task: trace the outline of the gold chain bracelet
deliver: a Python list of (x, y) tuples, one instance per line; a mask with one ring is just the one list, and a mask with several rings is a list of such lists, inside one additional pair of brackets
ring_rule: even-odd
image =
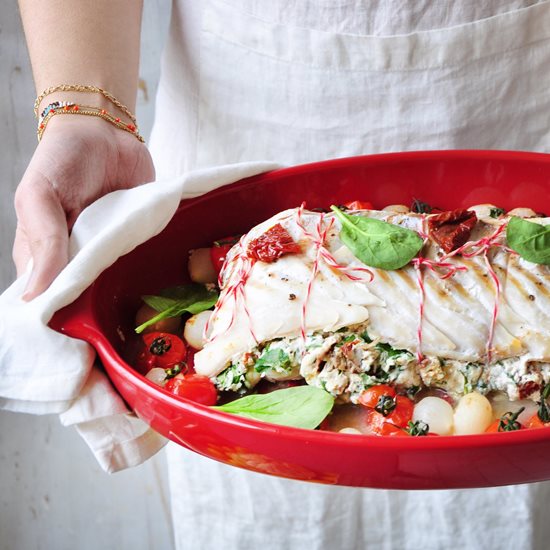
[(102, 95), (128, 117), (136, 126), (137, 124), (136, 118), (126, 106), (119, 101), (109, 92), (101, 88), (90, 85), (67, 84), (63, 84), (48, 88), (41, 93), (36, 99), (34, 105), (34, 110), (35, 118), (39, 120), (39, 108), (42, 101), (46, 96), (59, 91), (64, 92), (98, 93)]
[(39, 124), (37, 130), (37, 137), (40, 142), (50, 119), (54, 116), (62, 114), (77, 115), (92, 116), (101, 118), (112, 124), (116, 127), (130, 133), (136, 137), (140, 142), (144, 143), (144, 138), (140, 135), (136, 125), (123, 122), (120, 118), (114, 116), (104, 109), (90, 106), (71, 104), (51, 108), (48, 112), (42, 119)]

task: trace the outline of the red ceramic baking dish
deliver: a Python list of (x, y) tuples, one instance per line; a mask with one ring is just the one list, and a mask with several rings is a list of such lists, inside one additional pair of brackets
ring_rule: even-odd
[(179, 444), (211, 458), (243, 468), (284, 477), (333, 484), (379, 488), (424, 489), (481, 487), (550, 480), (550, 428), (467, 436), (399, 438), (344, 434), (284, 427), (236, 417), (175, 397), (147, 380), (123, 360), (135, 338), (133, 331), (134, 315), (140, 304), (140, 296), (186, 280), (188, 251), (229, 234), (239, 234), (281, 210), (298, 206), (305, 200), (309, 208), (341, 204), (355, 199), (371, 201), (377, 209), (391, 203), (409, 204), (416, 198), (447, 210), (490, 201), (506, 209), (525, 205), (550, 214), (550, 155), (522, 152), (482, 151), (439, 151), (385, 154), (334, 160), (273, 171), (232, 184), (195, 199), (183, 201), (169, 225), (157, 236), (133, 250), (105, 271), (78, 300), (55, 315), (51, 326), (69, 335), (90, 342), (96, 349), (112, 382), (137, 415), (159, 432)]

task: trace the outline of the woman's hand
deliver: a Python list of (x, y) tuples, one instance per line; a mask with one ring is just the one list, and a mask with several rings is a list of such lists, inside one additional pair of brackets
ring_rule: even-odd
[(16, 192), (15, 201), (17, 225), (13, 254), (18, 276), (25, 272), (29, 259), (33, 259), (33, 269), (23, 296), (24, 300), (30, 300), (44, 291), (68, 262), (68, 237), (75, 220), (83, 209), (97, 199), (114, 190), (131, 188), (154, 180), (154, 168), (148, 149), (132, 135), (112, 126), (105, 121), (91, 117), (61, 115), (52, 117)]

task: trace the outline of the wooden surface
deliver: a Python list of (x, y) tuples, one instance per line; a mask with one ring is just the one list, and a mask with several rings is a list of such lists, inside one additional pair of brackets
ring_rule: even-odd
[[(169, 549), (173, 548), (165, 460), (162, 453), (138, 468), (109, 476), (101, 471), (85, 444), (72, 428), (63, 428), (56, 416), (38, 417), (0, 411), (0, 550), (24, 550)], [(32, 108), (35, 93), (16, 1), (0, 2), (0, 81), (2, 85), (0, 96), (0, 175), (2, 199), (0, 203), (0, 290), (6, 289), (16, 275), (11, 260), (11, 248), (15, 225), (13, 194), (36, 145), (35, 130)], [(159, 74), (160, 51), (165, 38), (170, 5), (169, 0), (145, 0), (143, 28), (140, 95), (138, 101), (138, 117), (143, 134), (148, 136), (153, 120), (154, 95)]]

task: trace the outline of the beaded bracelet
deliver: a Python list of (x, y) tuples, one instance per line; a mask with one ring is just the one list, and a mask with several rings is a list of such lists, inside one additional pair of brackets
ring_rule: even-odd
[(55, 108), (64, 107), (74, 106), (75, 104), (74, 102), (64, 101), (56, 101), (47, 105), (42, 111), (39, 118), (39, 124), (42, 123), (42, 122), (49, 112), (55, 109)]
[(112, 124), (118, 128), (134, 135), (140, 142), (144, 143), (144, 139), (139, 133), (137, 126), (133, 124), (127, 124), (104, 109), (95, 107), (75, 104), (71, 104), (55, 106), (51, 106), (45, 115), (38, 124), (37, 133), (38, 142), (41, 140), (49, 121), (53, 116), (63, 114), (76, 115), (93, 116), (101, 118)]
[(45, 97), (51, 94), (59, 91), (64, 92), (98, 93), (102, 95), (122, 112), (136, 125), (137, 125), (136, 117), (132, 114), (128, 108), (119, 101), (109, 92), (99, 87), (89, 85), (69, 84), (63, 84), (48, 88), (41, 93), (36, 99), (34, 105), (34, 109), (35, 119), (39, 118), (38, 112), (40, 104)]

